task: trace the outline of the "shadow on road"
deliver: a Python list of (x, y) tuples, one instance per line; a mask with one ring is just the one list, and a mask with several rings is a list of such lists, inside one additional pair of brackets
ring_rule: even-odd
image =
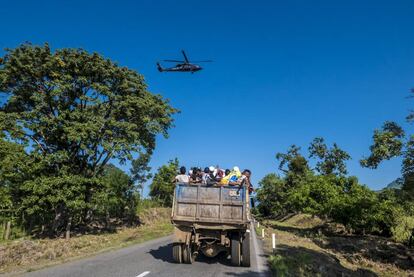
[(151, 249), (149, 252), (155, 259), (170, 263), (175, 263), (172, 257), (172, 243), (169, 243), (171, 244), (161, 246), (157, 249)]
[[(158, 247), (158, 249), (151, 249), (149, 252), (155, 259), (170, 263), (175, 263), (172, 257), (172, 243), (170, 243), (170, 244)], [(227, 266), (232, 266), (230, 260), (227, 256), (229, 256), (224, 252), (220, 253), (220, 254), (213, 258), (209, 258), (200, 253), (197, 257), (195, 261), (196, 262), (211, 264), (216, 264), (218, 263)], [(245, 276), (249, 276), (251, 275), (247, 275)]]

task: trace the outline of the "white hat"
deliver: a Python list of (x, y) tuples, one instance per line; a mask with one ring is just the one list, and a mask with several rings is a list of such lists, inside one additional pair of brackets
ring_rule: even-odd
[(233, 169), (233, 171), (240, 171), (239, 167), (238, 166), (234, 166)]
[(210, 166), (209, 169), (211, 172), (215, 170), (215, 167), (214, 166)]

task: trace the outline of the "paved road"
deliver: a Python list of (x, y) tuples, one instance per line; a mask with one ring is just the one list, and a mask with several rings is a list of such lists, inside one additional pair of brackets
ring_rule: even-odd
[(266, 258), (263, 253), (261, 243), (253, 230), (251, 245), (252, 259), (250, 268), (240, 267), (234, 267), (230, 265), (230, 261), (224, 255), (211, 259), (206, 258), (200, 255), (193, 264), (177, 264), (172, 261), (171, 236), (161, 238), (118, 250), (109, 252), (92, 257), (24, 274), (25, 277), (111, 277), (120, 276), (118, 277), (169, 276), (189, 277), (206, 276), (267, 276)]

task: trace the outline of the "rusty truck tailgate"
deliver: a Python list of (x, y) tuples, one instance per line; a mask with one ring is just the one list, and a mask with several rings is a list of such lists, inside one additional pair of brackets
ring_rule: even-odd
[(172, 219), (177, 221), (198, 222), (221, 223), (242, 224), (247, 221), (246, 205), (247, 201), (246, 195), (246, 191), (244, 187), (240, 188), (237, 186), (208, 186), (199, 184), (195, 185), (183, 184), (177, 184), (175, 190)]

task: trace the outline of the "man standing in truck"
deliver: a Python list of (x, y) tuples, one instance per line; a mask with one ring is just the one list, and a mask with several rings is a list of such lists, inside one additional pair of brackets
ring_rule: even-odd
[(252, 186), (250, 178), (251, 176), (251, 172), (249, 169), (245, 169), (242, 173), (241, 177), (235, 182), (230, 182), (229, 185), (237, 185), (241, 187), (241, 186), (245, 186), (248, 190), (250, 201), (250, 205), (253, 209), (255, 206), (255, 205), (253, 197), (252, 198), (251, 194), (254, 190), (253, 186)]
[(189, 183), (190, 179), (189, 175), (186, 174), (186, 169), (183, 165), (180, 169), (180, 174), (179, 174), (174, 178), (174, 182), (177, 183)]
[(250, 180), (251, 175), (251, 171), (249, 169), (245, 169), (242, 173), (241, 177), (236, 180), (238, 181), (235, 181), (229, 182), (229, 185), (235, 185), (244, 186), (249, 190), (249, 194), (250, 193), (254, 190)]

